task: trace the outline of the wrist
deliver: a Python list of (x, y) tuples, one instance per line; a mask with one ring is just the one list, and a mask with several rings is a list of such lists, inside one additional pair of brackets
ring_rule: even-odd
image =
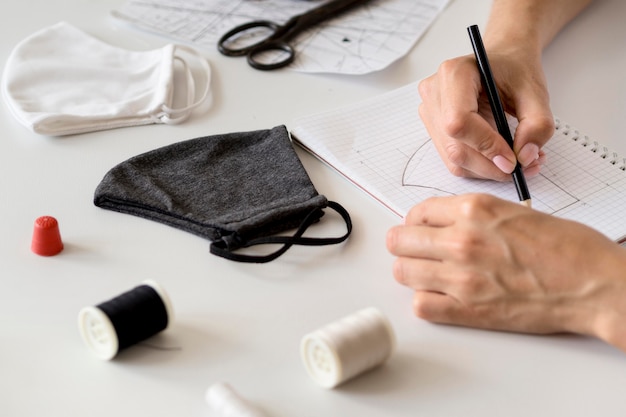
[(483, 40), (487, 50), (502, 51), (513, 51), (534, 57), (540, 57), (545, 44), (543, 40), (545, 36), (542, 29), (543, 25), (539, 24), (540, 20), (538, 16), (541, 12), (533, 2), (520, 2), (516, 0), (500, 0), (493, 3), (492, 10), (484, 32)]
[(533, 54), (540, 55), (543, 50), (563, 27), (577, 15), (589, 4), (592, 0), (528, 0), (524, 1), (514, 0), (494, 0), (485, 32), (485, 45), (495, 44), (493, 46), (505, 44), (511, 46), (521, 45), (529, 48)]
[(524, 30), (518, 30), (514, 27), (505, 27), (506, 22), (502, 22), (505, 24), (488, 24), (483, 40), (486, 49), (490, 54), (495, 53), (499, 53), (514, 56), (522, 62), (536, 62), (540, 64), (543, 48), (539, 35), (531, 29)]
[(607, 254), (608, 262), (599, 261), (597, 265), (605, 265), (599, 272), (603, 274), (600, 280), (606, 282), (604, 295), (595, 301), (595, 316), (592, 322), (591, 336), (592, 335), (621, 350), (626, 352), (626, 277), (623, 272), (626, 271), (626, 249), (615, 244), (617, 255)]

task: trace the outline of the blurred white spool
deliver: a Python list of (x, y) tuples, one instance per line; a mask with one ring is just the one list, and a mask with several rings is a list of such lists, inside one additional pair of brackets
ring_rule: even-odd
[(395, 347), (395, 336), (391, 325), (385, 316), (378, 309), (370, 307), (359, 311), (304, 336), (301, 343), (301, 356), (308, 374), (320, 385), (327, 388), (333, 388), (354, 377), (385, 362), (391, 355)]
[(268, 417), (263, 413), (254, 407), (243, 398), (227, 383), (215, 383), (206, 390), (205, 398), (210, 407), (221, 417)]

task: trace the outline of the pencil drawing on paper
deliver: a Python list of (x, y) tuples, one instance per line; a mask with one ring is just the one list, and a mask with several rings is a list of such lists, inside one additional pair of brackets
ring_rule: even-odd
[[(455, 177), (450, 174), (439, 156), (431, 138), (429, 138), (420, 145), (409, 159), (404, 169), (401, 181), (403, 187), (413, 187), (421, 189), (431, 196), (457, 195), (471, 192), (488, 193), (515, 200), (516, 196), (513, 184), (508, 182), (499, 182), (488, 180), (469, 179)], [(552, 170), (549, 165), (544, 167), (540, 174), (528, 181), (532, 191), (542, 191), (533, 196), (533, 204), (547, 213), (554, 213), (581, 202), (581, 197), (576, 195), (575, 191), (570, 189), (559, 181), (559, 171)], [(550, 196), (549, 201), (543, 196)]]

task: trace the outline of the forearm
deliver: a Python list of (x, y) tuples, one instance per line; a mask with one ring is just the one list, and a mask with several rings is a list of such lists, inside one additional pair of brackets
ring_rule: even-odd
[(586, 304), (586, 311), (584, 315), (588, 317), (593, 317), (592, 326), (592, 334), (610, 344), (626, 352), (626, 250), (616, 244), (609, 250), (603, 252), (604, 257), (596, 260), (598, 266), (595, 272), (594, 281), (605, 281), (604, 293), (600, 300)]
[(487, 49), (518, 47), (528, 48), (529, 52), (539, 54), (562, 28), (586, 7), (593, 0), (494, 0), (491, 11), (485, 31), (484, 39)]

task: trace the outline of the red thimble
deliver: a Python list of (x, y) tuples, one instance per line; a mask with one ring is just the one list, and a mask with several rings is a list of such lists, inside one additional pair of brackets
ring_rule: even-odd
[(34, 227), (31, 245), (31, 250), (35, 253), (42, 256), (52, 256), (57, 254), (63, 250), (63, 245), (60, 234), (57, 220), (53, 217), (49, 216), (43, 216), (36, 219)]

